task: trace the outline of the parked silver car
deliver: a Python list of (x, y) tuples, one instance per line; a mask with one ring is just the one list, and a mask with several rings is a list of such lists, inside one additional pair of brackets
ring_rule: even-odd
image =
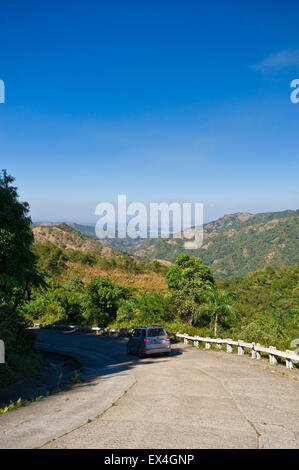
[(127, 344), (127, 353), (139, 355), (139, 358), (149, 354), (160, 353), (167, 355), (169, 355), (171, 350), (170, 339), (166, 331), (163, 327), (159, 326), (152, 326), (148, 327), (139, 327), (134, 329), (131, 335)]

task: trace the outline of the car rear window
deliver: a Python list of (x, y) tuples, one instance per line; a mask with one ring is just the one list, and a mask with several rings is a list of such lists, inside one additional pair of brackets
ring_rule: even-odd
[(147, 333), (148, 337), (167, 336), (166, 335), (165, 330), (162, 328), (150, 328)]

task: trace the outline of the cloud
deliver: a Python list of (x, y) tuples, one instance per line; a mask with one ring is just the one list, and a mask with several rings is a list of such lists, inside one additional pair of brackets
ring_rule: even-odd
[(287, 49), (289, 50), (284, 50), (279, 52), (275, 54), (270, 55), (260, 63), (256, 64), (251, 67), (254, 70), (265, 72), (264, 71), (276, 70), (284, 68), (287, 68), (295, 66), (299, 66), (299, 49), (295, 50)]

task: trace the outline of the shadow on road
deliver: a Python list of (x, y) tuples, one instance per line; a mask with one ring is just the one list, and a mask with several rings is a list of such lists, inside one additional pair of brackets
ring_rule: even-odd
[(41, 351), (43, 362), (43, 366), (37, 375), (20, 380), (4, 388), (0, 388), (0, 408), (3, 408), (7, 406), (12, 402), (16, 402), (20, 397), (24, 400), (33, 400), (61, 387), (69, 383), (79, 367), (79, 362), (70, 357), (58, 354)]
[[(73, 356), (79, 359), (82, 363), (84, 368), (82, 372), (82, 381), (76, 384), (76, 388), (80, 387), (93, 386), (93, 379), (99, 379), (106, 380), (108, 376), (131, 371), (137, 366), (141, 364), (145, 367), (153, 363), (169, 361), (184, 352), (178, 349), (172, 349), (170, 356), (164, 356), (160, 354), (152, 354), (142, 358), (128, 354), (126, 348), (127, 338), (79, 333), (68, 331), (56, 331), (44, 329), (37, 330), (37, 337), (38, 345), (44, 350), (50, 350), (60, 354)], [(46, 389), (53, 392), (53, 388), (46, 386), (46, 379), (44, 384), (39, 382), (38, 387), (39, 391), (32, 391), (32, 397), (28, 396), (25, 381), (18, 384), (18, 398), (26, 395), (26, 399), (33, 398), (41, 394), (40, 390)], [(2, 392), (5, 393), (5, 402), (14, 401), (17, 399), (15, 393), (10, 397), (9, 389), (3, 389)]]

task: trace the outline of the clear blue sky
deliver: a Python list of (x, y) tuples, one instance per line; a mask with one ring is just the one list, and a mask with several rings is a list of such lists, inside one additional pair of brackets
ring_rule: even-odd
[(165, 1), (22, 1), (1, 2), (0, 57), (0, 77), (6, 84), (6, 104), (0, 104), (0, 168), (5, 168), (14, 176), (22, 199), (29, 202), (33, 220), (72, 220), (86, 222), (93, 220), (95, 204), (104, 201), (115, 201), (118, 193), (126, 193), (129, 201), (204, 201), (206, 221), (237, 210), (255, 212), (298, 208), (299, 132), (299, 106), (290, 102), (290, 82), (299, 76), (299, 5), (298, 1)]

